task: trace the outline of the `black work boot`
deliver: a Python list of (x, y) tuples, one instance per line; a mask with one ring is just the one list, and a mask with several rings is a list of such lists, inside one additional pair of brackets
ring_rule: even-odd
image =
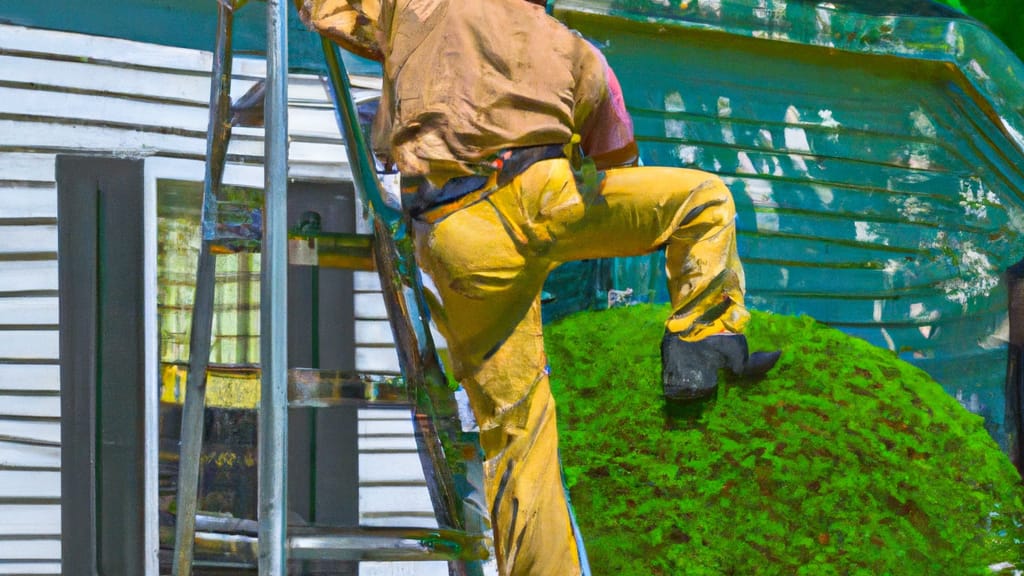
[(692, 342), (681, 340), (677, 335), (666, 330), (661, 346), (663, 390), (666, 398), (670, 400), (683, 400), (709, 397), (716, 392), (719, 368), (727, 368), (737, 376), (746, 377), (759, 377), (768, 372), (780, 357), (781, 351), (749, 353), (745, 336), (737, 334), (726, 334), (711, 336), (701, 340)]

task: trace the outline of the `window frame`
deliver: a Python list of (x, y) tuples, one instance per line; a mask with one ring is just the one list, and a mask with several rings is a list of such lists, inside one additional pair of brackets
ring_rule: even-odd
[[(144, 540), (147, 575), (159, 575), (159, 507), (158, 484), (159, 458), (159, 413), (160, 364), (157, 269), (158, 239), (157, 230), (159, 180), (181, 180), (198, 182), (202, 186), (205, 176), (205, 161), (160, 157), (150, 157), (145, 160), (143, 174), (143, 231), (144, 237), (143, 282), (145, 391), (144, 478), (145, 483)], [(261, 165), (226, 164), (222, 180), (223, 184), (264, 190), (264, 171)]]

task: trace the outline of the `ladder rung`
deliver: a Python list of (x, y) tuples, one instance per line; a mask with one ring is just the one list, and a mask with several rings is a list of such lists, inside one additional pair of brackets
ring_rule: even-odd
[(401, 376), (343, 371), (294, 368), (289, 370), (289, 405), (295, 407), (323, 407), (346, 404), (409, 405), (408, 390)]
[[(295, 266), (318, 266), (324, 268), (331, 268), (370, 271), (376, 270), (372, 244), (372, 236), (364, 234), (332, 233), (299, 233), (291, 232), (288, 239), (288, 264)], [(261, 247), (260, 240), (226, 234), (217, 237), (209, 241), (211, 250), (214, 254), (258, 253)]]
[[(485, 560), (489, 557), (490, 540), (486, 535), (468, 533), (456, 530), (410, 527), (362, 527), (346, 528), (290, 526), (288, 540), (289, 558), (297, 560), (372, 561), (402, 562), (407, 561)], [(229, 562), (234, 564), (255, 566), (258, 556), (258, 538), (250, 534), (226, 534), (197, 530), (195, 537), (195, 554), (197, 561)]]
[(243, 518), (238, 518), (231, 516), (222, 516), (199, 512), (196, 516), (196, 529), (200, 532), (216, 533), (221, 534), (254, 535), (258, 535), (258, 523), (254, 520)]
[[(410, 405), (407, 387), (403, 378), (394, 374), (301, 368), (293, 368), (288, 370), (289, 404), (294, 407), (323, 407), (343, 405)], [(241, 409), (256, 409), (259, 401), (260, 367), (250, 365), (240, 366), (210, 365), (207, 370), (205, 402), (207, 406)], [(183, 403), (185, 389), (183, 385), (188, 369), (187, 364), (165, 363), (162, 368), (161, 401), (171, 403)]]
[(489, 538), (479, 534), (471, 534), (457, 530), (422, 528), (379, 528), (363, 527), (347, 529), (328, 528), (324, 529), (289, 528), (288, 546), (291, 558), (312, 560), (316, 559), (327, 560), (425, 561), (430, 560), (486, 560), (489, 556)]
[(297, 233), (293, 232), (288, 234), (289, 264), (370, 271), (375, 271), (372, 236), (364, 234), (332, 233)]

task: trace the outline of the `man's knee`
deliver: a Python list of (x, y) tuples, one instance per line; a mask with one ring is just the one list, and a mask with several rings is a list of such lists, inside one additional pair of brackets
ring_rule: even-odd
[(710, 224), (721, 225), (731, 222), (735, 219), (736, 213), (735, 204), (731, 192), (719, 176), (709, 174), (691, 193), (691, 202), (688, 203), (691, 207), (681, 220), (680, 226), (687, 226), (699, 221)]
[(700, 199), (699, 203), (716, 203), (728, 204), (730, 208), (734, 210), (732, 194), (722, 178), (714, 174), (706, 173), (698, 185), (693, 188), (691, 194)]

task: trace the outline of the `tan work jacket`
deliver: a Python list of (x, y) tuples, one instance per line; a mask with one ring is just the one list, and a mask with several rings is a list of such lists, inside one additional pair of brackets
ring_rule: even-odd
[(546, 14), (542, 8), (521, 0), (296, 0), (306, 23), (352, 52), (384, 62), (384, 87), (373, 138), (375, 151), (394, 160), (404, 176), (426, 175), (435, 182), (475, 172), (496, 153), (504, 148), (568, 142), (573, 133), (586, 134), (588, 121), (607, 96), (603, 61), (586, 41)]

